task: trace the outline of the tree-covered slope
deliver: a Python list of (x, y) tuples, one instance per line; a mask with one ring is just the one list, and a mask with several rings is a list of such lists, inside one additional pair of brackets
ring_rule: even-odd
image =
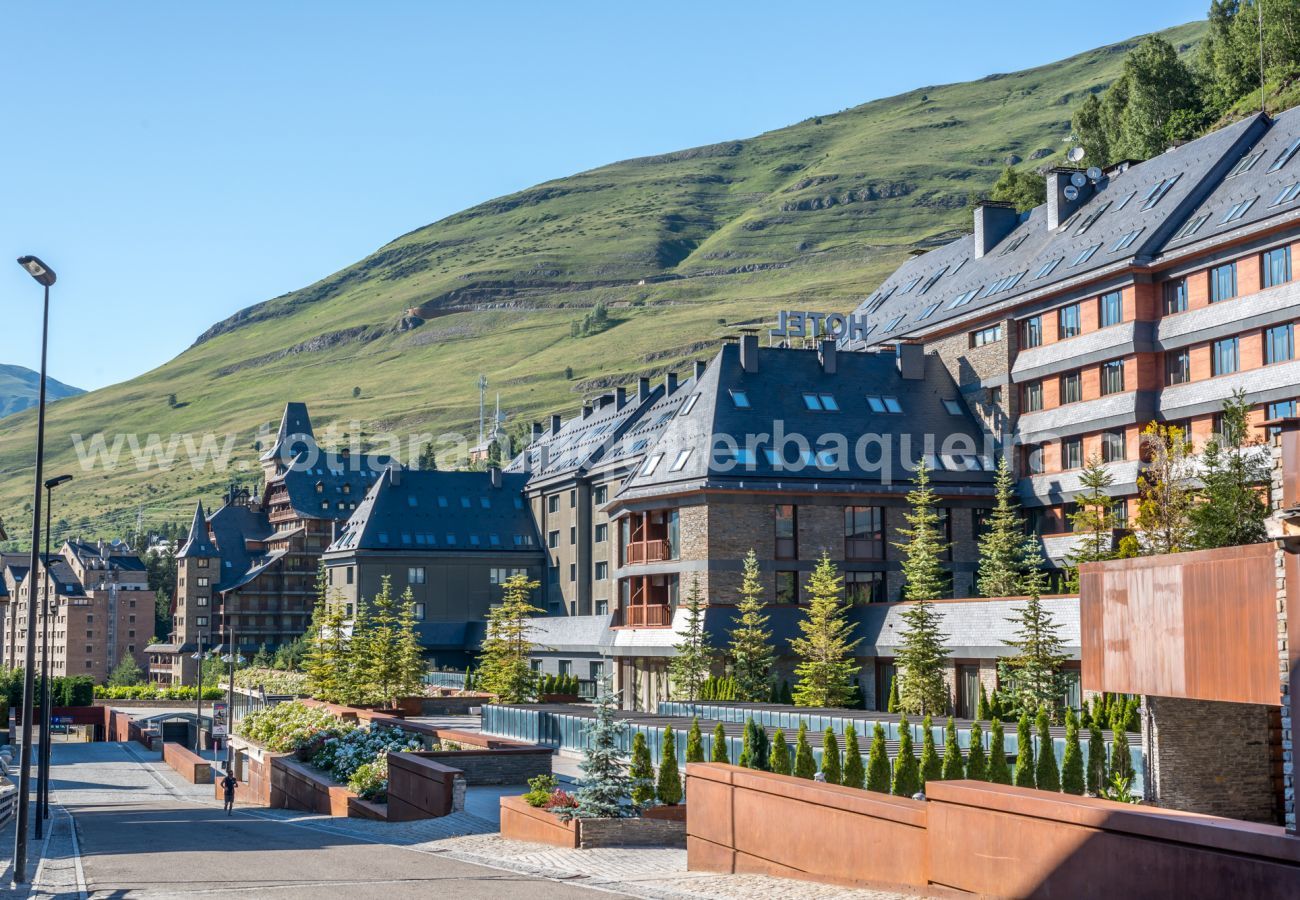
[[(217, 323), (176, 360), (130, 381), (61, 402), (51, 410), (50, 467), (80, 471), (71, 435), (115, 434), (237, 433), (231, 471), (94, 469), (63, 490), (62, 510), (85, 530), (114, 530), (143, 510), (146, 521), (181, 519), (197, 494), (212, 498), (232, 477), (252, 481), (256, 427), (276, 420), (286, 399), (307, 401), (319, 428), (336, 421), (342, 429), (452, 431), (477, 434), (477, 375), (485, 373), (511, 419), (537, 418), (550, 411), (575, 412), (583, 396), (615, 383), (684, 367), (740, 324), (762, 321), (782, 307), (848, 311), (908, 253), (969, 229), (968, 195), (989, 188), (1008, 161), (1024, 168), (1059, 160), (1073, 107), (1115, 78), (1131, 40), (1035, 69), (958, 84), (922, 88), (751, 138), (608, 165), (484, 203), (398, 238), (354, 266)], [(0, 421), (0, 516), (16, 523), (30, 490), (33, 421), (29, 412)], [(600, 303), (608, 310), (609, 327), (585, 336), (575, 324)], [(1186, 49), (1201, 37), (1200, 22), (1165, 32), (1175, 45)]]

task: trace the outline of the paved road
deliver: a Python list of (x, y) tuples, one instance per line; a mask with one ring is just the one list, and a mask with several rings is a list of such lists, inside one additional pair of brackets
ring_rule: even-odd
[(372, 843), (332, 831), (287, 824), (248, 809), (228, 818), (206, 799), (211, 789), (182, 788), (155, 773), (121, 744), (58, 744), (54, 749), (54, 797), (74, 816), (86, 888), (91, 897), (158, 897), (197, 894), (216, 900), (227, 897), (324, 898), (386, 898), (444, 896), (459, 898), (593, 898), (590, 890), (452, 860), (425, 852)]

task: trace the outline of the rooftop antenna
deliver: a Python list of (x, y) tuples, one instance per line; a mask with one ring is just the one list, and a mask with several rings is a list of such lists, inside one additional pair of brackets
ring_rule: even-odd
[(1081, 146), (1073, 146), (1067, 153), (1067, 158), (1071, 163), (1076, 163), (1082, 160), (1085, 155), (1085, 149)]
[(488, 385), (488, 381), (485, 374), (480, 374), (478, 381), (478, 385), (480, 397), (478, 440), (480, 447), (483, 443), (485, 438), (484, 428), (485, 408), (485, 395)]

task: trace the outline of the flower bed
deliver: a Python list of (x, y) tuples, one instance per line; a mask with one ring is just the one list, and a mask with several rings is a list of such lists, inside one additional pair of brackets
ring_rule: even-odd
[[(362, 797), (371, 800), (387, 792), (387, 752), (392, 751), (409, 751), (422, 749), (423, 745), (419, 737), (407, 734), (399, 728), (372, 725), (369, 729), (354, 729), (339, 736), (326, 738), (310, 761), (312, 765), (328, 773), (341, 783), (346, 783)], [(352, 784), (354, 777), (358, 778), (357, 785)]]
[(314, 741), (322, 741), (343, 736), (355, 728), (350, 724), (342, 722), (325, 710), (310, 708), (300, 702), (278, 704), (247, 715), (235, 726), (237, 734), (272, 751), (297, 753)]
[(249, 667), (235, 672), (235, 686), (243, 688), (260, 688), (268, 694), (279, 695), (300, 696), (306, 694), (307, 677), (304, 673), (277, 669), (258, 667)]

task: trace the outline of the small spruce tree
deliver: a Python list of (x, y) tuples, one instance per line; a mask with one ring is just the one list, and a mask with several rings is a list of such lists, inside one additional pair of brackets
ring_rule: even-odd
[(1034, 714), (1045, 706), (1051, 712), (1059, 705), (1065, 692), (1065, 684), (1061, 668), (1066, 656), (1059, 632), (1059, 625), (1040, 599), (1041, 578), (1030, 578), (1031, 591), (1024, 606), (1016, 610), (1016, 615), (1006, 620), (1016, 625), (1016, 636), (1006, 642), (1018, 652), (999, 661), (1004, 683), (1011, 685), (1008, 695), (1019, 711)]
[(755, 724), (752, 715), (747, 720), (742, 733), (742, 750), (736, 764), (741, 767), (750, 768), (756, 768), (754, 761)]
[(1036, 765), (1035, 776), (1036, 787), (1040, 790), (1056, 792), (1061, 791), (1061, 780), (1054, 748), (1054, 741), (1049, 732), (1050, 720), (1046, 707), (1041, 707), (1036, 718), (1036, 729), (1038, 733), (1039, 749)]
[(1062, 762), (1061, 777), (1062, 790), (1066, 793), (1077, 795), (1083, 795), (1086, 785), (1082, 749), (1080, 744), (1078, 723), (1073, 709), (1067, 709), (1065, 719), (1066, 737), (1065, 749)]
[(910, 510), (904, 514), (910, 527), (900, 531), (908, 541), (895, 545), (905, 553), (902, 565), (905, 581), (904, 598), (914, 602), (902, 614), (905, 624), (895, 661), (902, 671), (903, 681), (900, 691), (901, 710), (921, 714), (947, 711), (948, 689), (944, 680), (944, 670), (949, 653), (946, 645), (947, 635), (941, 631), (943, 616), (930, 601), (939, 598), (948, 590), (949, 578), (943, 567), (942, 557), (948, 546), (940, 536), (938, 515), (935, 509), (937, 499), (930, 485), (927, 464), (922, 460), (917, 468), (913, 489), (908, 495)]
[(799, 625), (802, 635), (789, 641), (791, 648), (798, 660), (794, 669), (799, 679), (794, 691), (795, 705), (810, 707), (842, 707), (850, 701), (853, 690), (852, 679), (860, 667), (853, 657), (853, 652), (861, 639), (851, 639), (854, 626), (847, 618), (848, 607), (842, 588), (842, 580), (828, 554), (824, 552), (808, 582), (809, 606)]
[(698, 715), (692, 719), (692, 724), (687, 736), (686, 753), (686, 763), (703, 762), (705, 758), (702, 741), (702, 735), (699, 725)]
[(900, 738), (898, 755), (894, 762), (893, 777), (891, 788), (892, 793), (897, 796), (911, 797), (922, 789), (921, 776), (919, 763), (914, 752), (910, 728), (905, 717), (900, 719), (899, 728)]
[(700, 699), (701, 687), (709, 675), (712, 654), (704, 628), (704, 597), (699, 587), (698, 576), (694, 576), (683, 605), (686, 611), (685, 630), (681, 635), (681, 641), (674, 646), (674, 655), (669, 662), (669, 677), (675, 699), (693, 702)]
[(1107, 783), (1107, 767), (1105, 741), (1101, 723), (1094, 717), (1089, 728), (1088, 757), (1087, 761), (1086, 782), (1087, 792), (1094, 796), (1100, 796), (1106, 788)]
[(853, 724), (849, 723), (846, 727), (843, 774), (842, 783), (846, 786), (857, 788), (863, 788), (865, 783), (865, 773), (856, 730)]
[(970, 735), (970, 746), (966, 768), (966, 778), (972, 780), (989, 781), (988, 759), (983, 746), (982, 729), (979, 722), (972, 723)]
[(840, 753), (837, 738), (832, 728), (827, 727), (824, 733), (823, 738), (822, 773), (826, 783), (837, 784), (842, 783), (842, 770)]
[(630, 798), (630, 781), (620, 757), (618, 745), (626, 730), (626, 725), (614, 716), (614, 696), (606, 678), (594, 702), (595, 718), (586, 728), (589, 739), (580, 768), (583, 774), (583, 781), (575, 796), (577, 808), (556, 810), (564, 818), (619, 818), (628, 816), (630, 809), (623, 803)]
[(922, 720), (922, 750), (920, 760), (920, 774), (922, 790), (929, 780), (941, 780), (942, 774), (942, 762), (937, 751), (933, 735), (932, 717), (927, 713)]
[(674, 806), (681, 802), (683, 790), (677, 757), (675, 732), (670, 728), (666, 728), (661, 749), (661, 759), (656, 787), (656, 795), (659, 802), (668, 806)]
[(711, 752), (711, 761), (717, 763), (730, 763), (724, 726), (719, 721), (714, 728)]
[(797, 777), (813, 780), (816, 770), (815, 763), (811, 748), (808, 742), (806, 732), (806, 725), (801, 722), (796, 741), (793, 768), (792, 774)]
[(980, 721), (987, 721), (990, 717), (990, 707), (987, 692), (984, 684), (981, 680), (979, 688), (977, 707), (976, 714), (976, 719)]
[(891, 789), (891, 780), (890, 767), (886, 749), (886, 734), (881, 722), (876, 722), (874, 727), (873, 736), (869, 751), (865, 785), (867, 790), (883, 793), (889, 793)]
[(958, 743), (957, 732), (954, 718), (950, 716), (947, 721), (945, 732), (945, 746), (943, 759), (942, 780), (955, 780), (962, 779), (965, 774), (961, 750)]
[(778, 774), (790, 775), (792, 770), (792, 763), (790, 747), (781, 728), (777, 728), (772, 739), (772, 748), (769, 760), (769, 766), (771, 771)]
[(899, 706), (898, 679), (897, 675), (890, 681), (890, 688), (887, 701), (887, 712), (891, 713), (895, 713), (899, 712)]
[(746, 702), (761, 702), (768, 699), (773, 689), (774, 681), (772, 672), (776, 657), (768, 615), (764, 614), (764, 589), (756, 553), (751, 549), (745, 558), (739, 602), (736, 608), (736, 627), (730, 631), (729, 655), (731, 659), (732, 672), (737, 684), (737, 699)]
[(501, 703), (518, 703), (532, 701), (537, 691), (537, 678), (530, 665), (532, 618), (544, 612), (532, 604), (531, 597), (541, 584), (522, 573), (510, 577), (503, 585), (503, 601), (488, 611), (487, 636), (482, 645), (481, 661), (477, 671), (476, 683), (481, 690), (495, 694)]
[(1019, 720), (1017, 731), (1017, 754), (1013, 779), (1015, 786), (1032, 788), (1036, 786), (1034, 750), (1031, 733), (1031, 720), (1028, 712), (1023, 712)]
[(1023, 547), (1025, 536), (1024, 525), (1015, 496), (1015, 480), (1004, 454), (999, 459), (994, 483), (996, 500), (987, 520), (987, 527), (979, 539), (979, 566), (976, 585), (983, 597), (1001, 597), (1018, 596), (1022, 593)]
[(988, 781), (992, 783), (1005, 784), (1012, 784), (1012, 775), (1008, 762), (1003, 727), (999, 718), (994, 717), (991, 722), (988, 771)]
[(647, 741), (644, 733), (638, 731), (634, 734), (633, 739), (630, 767), (628, 773), (631, 785), (631, 800), (634, 805), (642, 809), (653, 805), (655, 793), (655, 773)]

